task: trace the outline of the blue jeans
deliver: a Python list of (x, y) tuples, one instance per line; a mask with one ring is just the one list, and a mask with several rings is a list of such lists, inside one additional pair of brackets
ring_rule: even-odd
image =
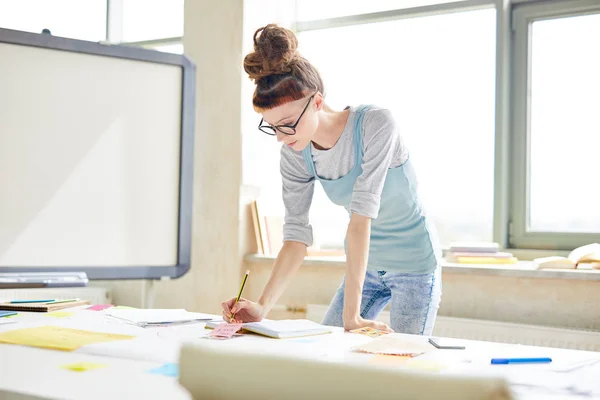
[[(397, 333), (415, 334), (431, 336), (441, 298), (441, 267), (438, 267), (433, 274), (411, 274), (398, 272), (378, 271), (367, 271), (363, 288), (360, 314), (363, 319), (374, 320), (391, 300), (390, 327)], [(343, 311), (345, 278), (333, 298), (324, 318), (323, 325), (343, 327)]]

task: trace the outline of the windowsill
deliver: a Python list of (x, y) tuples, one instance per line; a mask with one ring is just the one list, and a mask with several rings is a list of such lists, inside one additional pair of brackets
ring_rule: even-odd
[[(443, 270), (450, 273), (463, 274), (493, 276), (520, 277), (527, 278), (558, 279), (600, 281), (600, 270), (570, 270), (572, 269), (558, 270), (551, 269), (545, 270), (535, 270), (531, 261), (520, 261), (516, 264), (508, 265), (481, 265), (477, 264), (467, 265), (442, 262)], [(313, 266), (340, 267), (345, 267), (345, 257), (306, 257), (303, 264)], [(276, 257), (257, 254), (250, 254), (245, 256), (245, 261), (258, 264), (272, 264)]]

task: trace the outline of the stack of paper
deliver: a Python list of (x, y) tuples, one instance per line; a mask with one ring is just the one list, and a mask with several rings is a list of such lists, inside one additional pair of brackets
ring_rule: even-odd
[(518, 260), (511, 252), (500, 252), (498, 243), (476, 242), (456, 242), (451, 244), (450, 248), (445, 257), (446, 261), (454, 263), (465, 264), (515, 264)]
[[(333, 332), (331, 328), (326, 326), (321, 325), (309, 320), (295, 319), (297, 320), (264, 320), (260, 322), (245, 323), (241, 325), (244, 330), (259, 334), (264, 336), (281, 339), (325, 334)], [(215, 322), (213, 321), (206, 324), (207, 328), (214, 328), (226, 322)]]
[(0, 310), (31, 312), (48, 312), (90, 304), (92, 301), (86, 300), (73, 299), (68, 301), (62, 300), (50, 300), (46, 302), (39, 302), (37, 301), (33, 302), (21, 301), (16, 302), (0, 303)]
[(213, 319), (213, 316), (206, 314), (189, 312), (183, 309), (110, 309), (107, 314), (124, 321), (142, 327), (163, 326), (173, 324), (178, 324), (202, 321), (209, 321)]
[(421, 337), (417, 338), (410, 338), (404, 335), (393, 334), (389, 334), (373, 340), (368, 343), (353, 348), (353, 350), (360, 352), (375, 354), (414, 357), (436, 349), (431, 344), (423, 342)]

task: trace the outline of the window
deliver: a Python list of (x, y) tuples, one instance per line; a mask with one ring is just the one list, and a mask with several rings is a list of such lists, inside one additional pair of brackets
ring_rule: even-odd
[(154, 49), (160, 51), (171, 53), (179, 54), (183, 54), (184, 50), (183, 44), (179, 43), (180, 44), (169, 44), (156, 46), (152, 47)]
[[(419, 177), (423, 199), (445, 245), (454, 240), (492, 240), (493, 218), (494, 132), (495, 9), (483, 10), (303, 32), (299, 34), (300, 52), (323, 73), (327, 101), (336, 108), (367, 103), (385, 107), (391, 110), (408, 145), (411, 156)], [(343, 239), (348, 219), (347, 214), (331, 204), (320, 189), (313, 200), (311, 219), (316, 236), (335, 237), (340, 244)]]
[(45, 29), (49, 29), (54, 36), (58, 36), (93, 41), (101, 41), (106, 39), (106, 24), (107, 4), (106, 0), (9, 0), (0, 0), (0, 27), (9, 29), (40, 33)]
[[(588, 11), (574, 16), (569, 2), (544, 8), (528, 6), (515, 10), (517, 34), (516, 38), (520, 51), (515, 66), (521, 78), (530, 77), (527, 81), (515, 82), (515, 91), (518, 95), (514, 110), (518, 118), (515, 132), (520, 168), (516, 169), (516, 181), (520, 183), (515, 200), (517, 207), (513, 210), (514, 234), (510, 240), (515, 246), (571, 249), (576, 246), (598, 240), (600, 229), (600, 187), (597, 183), (600, 170), (598, 159), (600, 148), (600, 74), (600, 51), (600, 7), (596, 6), (596, 13)], [(518, 85), (530, 93), (520, 91)]]
[(600, 14), (533, 22), (532, 24), (531, 93), (531, 138), (530, 165), (531, 183), (529, 205), (529, 228), (533, 231), (556, 232), (600, 232), (600, 186), (598, 182), (600, 142), (600, 31)]
[(123, 24), (121, 41), (126, 42), (136, 42), (166, 38), (179, 37), (183, 36), (184, 12), (184, 7), (183, 0), (123, 0), (122, 9)]

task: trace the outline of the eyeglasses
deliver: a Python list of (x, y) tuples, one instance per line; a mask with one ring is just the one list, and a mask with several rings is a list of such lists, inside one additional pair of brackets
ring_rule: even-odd
[(296, 128), (300, 121), (300, 120), (308, 108), (311, 101), (317, 92), (316, 92), (312, 95), (311, 95), (304, 109), (296, 121), (293, 125), (279, 125), (275, 126), (269, 125), (263, 125), (264, 119), (261, 119), (258, 128), (261, 131), (269, 135), (274, 136), (276, 135), (278, 131), (286, 135), (296, 135)]

